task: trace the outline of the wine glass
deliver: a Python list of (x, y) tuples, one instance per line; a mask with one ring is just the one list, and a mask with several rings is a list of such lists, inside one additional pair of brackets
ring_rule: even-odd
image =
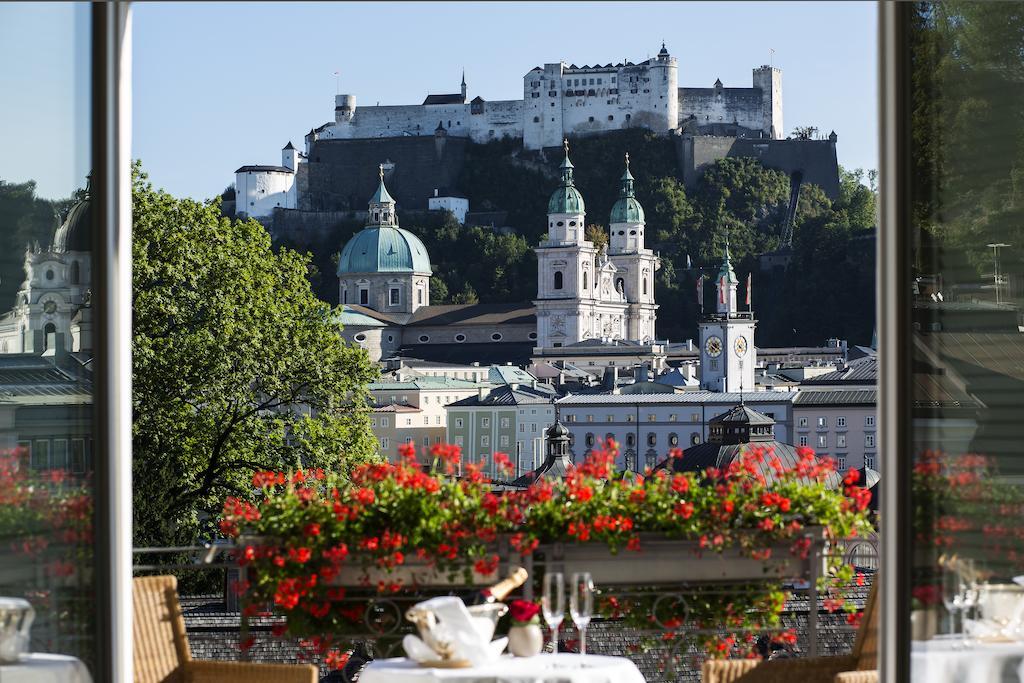
[(543, 579), (542, 608), (544, 619), (551, 632), (552, 652), (557, 654), (558, 648), (558, 630), (564, 617), (565, 605), (565, 587), (563, 574), (559, 572), (545, 572)]
[[(947, 565), (944, 569), (941, 579), (942, 599), (943, 603), (950, 615), (951, 619), (949, 637), (954, 639), (961, 633), (957, 628), (957, 615), (964, 610), (963, 600), (965, 589), (963, 578), (959, 570), (951, 565)], [(963, 618), (961, 614), (960, 622), (962, 627)]]
[(570, 596), (570, 614), (579, 632), (581, 661), (586, 654), (586, 630), (589, 625), (592, 615), (594, 586), (590, 572), (573, 573), (572, 580), (572, 588)]
[(961, 633), (963, 637), (963, 645), (967, 647), (973, 644), (973, 640), (967, 635), (965, 622), (968, 615), (975, 616), (971, 611), (978, 604), (980, 592), (977, 579), (977, 575), (974, 560), (961, 560), (960, 565), (961, 587), (960, 602), (963, 613), (961, 620)]

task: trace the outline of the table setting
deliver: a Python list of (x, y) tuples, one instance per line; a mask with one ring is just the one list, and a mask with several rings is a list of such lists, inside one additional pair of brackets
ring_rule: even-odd
[(972, 559), (944, 558), (939, 562), (943, 569), (939, 587), (941, 602), (950, 616), (949, 632), (913, 641), (911, 653), (912, 683), (1024, 683), (1024, 576), (1014, 577), (1013, 583), (986, 583)]
[(91, 677), (86, 667), (80, 660), (66, 655), (29, 652), (30, 630), (35, 617), (35, 611), (28, 602), (20, 598), (0, 597), (0, 683), (91, 683)]
[[(644, 683), (645, 679), (633, 663), (627, 658), (586, 654), (586, 631), (593, 614), (594, 584), (589, 572), (574, 573), (569, 583), (569, 614), (579, 633), (580, 653), (557, 653), (557, 636), (566, 608), (566, 580), (561, 573), (551, 572), (544, 574), (541, 604), (514, 599), (509, 606), (500, 601), (527, 579), (525, 570), (520, 569), (504, 581), (465, 600), (456, 596), (437, 597), (415, 604), (404, 615), (417, 628), (417, 634), (406, 634), (402, 644), (407, 656), (373, 661), (360, 674), (361, 683), (428, 683), (452, 681), (468, 683)], [(540, 624), (541, 616), (550, 628), (553, 653), (543, 653), (544, 639)], [(511, 624), (506, 635), (494, 637), (499, 620), (509, 614)]]

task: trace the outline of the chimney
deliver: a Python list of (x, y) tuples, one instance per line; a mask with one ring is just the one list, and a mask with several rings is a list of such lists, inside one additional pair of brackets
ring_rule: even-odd
[(486, 398), (488, 391), (487, 387), (478, 387), (478, 399), (482, 401)]
[(641, 382), (646, 382), (650, 381), (650, 369), (647, 363), (642, 363), (638, 368), (636, 381)]
[(604, 371), (602, 387), (605, 390), (610, 391), (615, 389), (617, 382), (617, 368), (613, 366), (607, 366)]
[(538, 381), (534, 378), (531, 382), (531, 388), (535, 391), (538, 387)]
[(439, 190), (438, 188), (434, 188), (434, 196), (436, 199), (439, 195)]

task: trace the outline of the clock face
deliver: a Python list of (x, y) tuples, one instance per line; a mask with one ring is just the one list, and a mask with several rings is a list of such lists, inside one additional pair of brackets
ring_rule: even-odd
[(737, 356), (740, 357), (744, 356), (746, 354), (748, 345), (747, 339), (743, 336), (739, 336), (734, 342), (734, 351)]
[(710, 336), (705, 343), (705, 351), (709, 357), (716, 358), (721, 355), (723, 347), (721, 338), (717, 336)]
[(51, 314), (55, 312), (57, 308), (57, 303), (51, 300), (44, 303), (44, 311), (49, 314)]

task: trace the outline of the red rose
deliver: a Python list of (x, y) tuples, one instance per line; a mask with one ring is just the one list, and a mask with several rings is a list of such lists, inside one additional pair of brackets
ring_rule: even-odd
[(511, 602), (510, 607), (510, 614), (512, 621), (518, 624), (527, 624), (532, 622), (538, 615), (540, 608), (538, 604), (524, 600), (518, 599)]

